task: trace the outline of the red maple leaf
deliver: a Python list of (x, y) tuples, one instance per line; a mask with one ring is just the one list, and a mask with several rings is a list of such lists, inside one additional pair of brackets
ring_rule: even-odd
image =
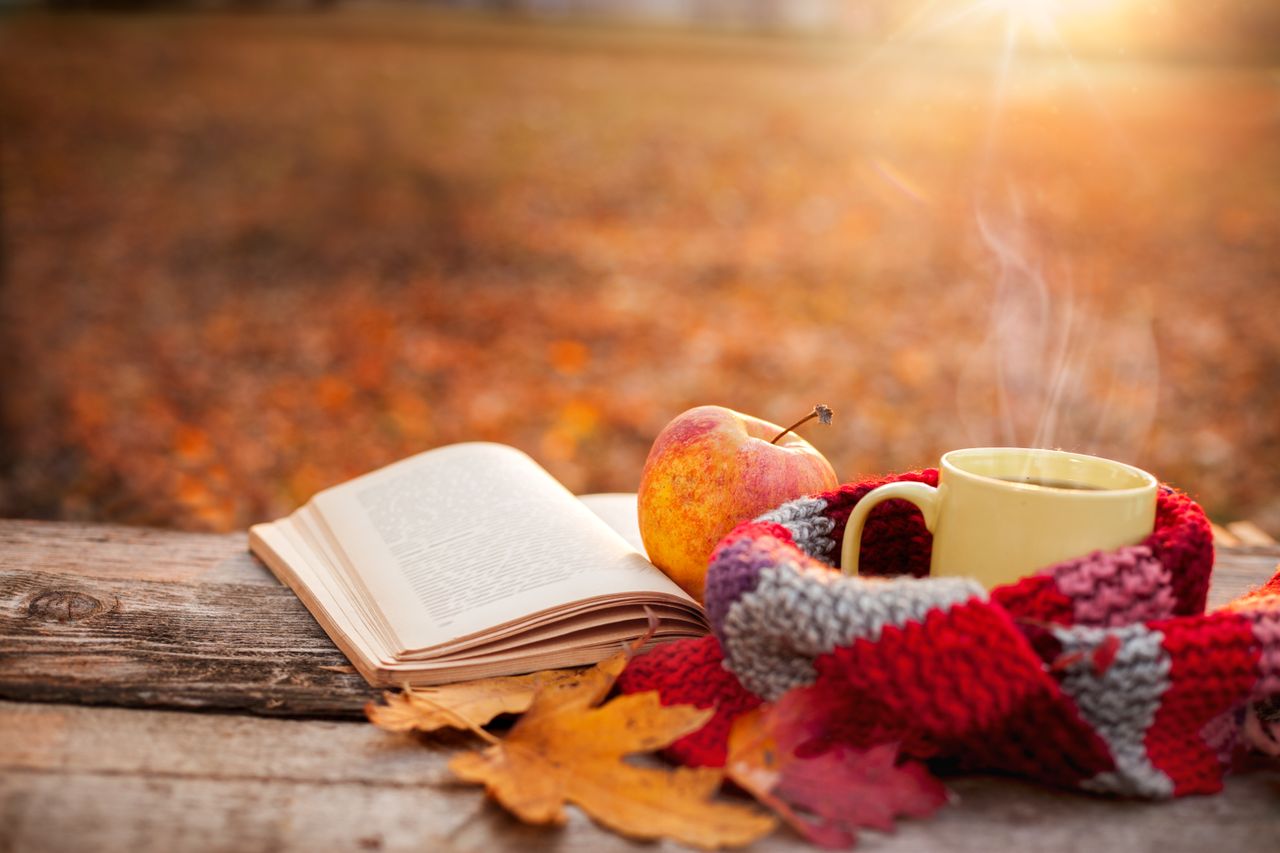
[(825, 848), (838, 849), (854, 846), (859, 828), (893, 831), (895, 817), (924, 817), (948, 802), (948, 791), (920, 762), (899, 762), (898, 743), (884, 743), (864, 749), (828, 740), (822, 736), (820, 717), (806, 713), (809, 700), (820, 698), (809, 688), (790, 691), (777, 703), (746, 714), (735, 722), (730, 738), (726, 770), (730, 778), (770, 808), (807, 839)]

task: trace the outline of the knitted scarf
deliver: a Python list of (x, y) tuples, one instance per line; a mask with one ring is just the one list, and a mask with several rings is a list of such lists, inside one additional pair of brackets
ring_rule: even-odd
[(863, 747), (894, 740), (906, 755), (947, 760), (954, 768), (1004, 771), (1092, 791), (1158, 798), (1219, 791), (1250, 710), (1280, 698), (1280, 573), (1265, 586), (1213, 613), (1204, 613), (1213, 556), (1210, 526), (1198, 504), (1170, 487), (1160, 487), (1154, 532), (1141, 544), (1063, 562), (990, 592), (969, 578), (928, 578), (931, 538), (917, 509), (902, 501), (887, 501), (870, 514), (864, 530), (858, 578), (832, 570), (851, 508), (872, 488), (897, 479), (937, 484), (937, 470), (925, 470), (846, 486), (832, 492), (795, 500), (738, 527), (720, 542), (710, 560), (705, 603), (715, 633), (708, 638), (673, 642), (634, 659), (618, 682), (624, 692), (659, 690), (663, 702), (718, 709), (707, 726), (672, 745), (672, 756), (689, 765), (723, 765), (729, 731), (735, 717), (796, 687), (822, 682), (841, 703), (822, 709), (831, 739)]

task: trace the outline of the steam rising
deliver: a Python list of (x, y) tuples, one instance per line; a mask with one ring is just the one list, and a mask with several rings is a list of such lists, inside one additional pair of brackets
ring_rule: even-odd
[(1044, 253), (1038, 253), (1015, 201), (1010, 221), (997, 224), (987, 215), (978, 213), (978, 226), (984, 241), (998, 262), (999, 273), (986, 339), (962, 371), (957, 388), (960, 423), (971, 446), (1019, 446), (1069, 449), (1133, 462), (1141, 456), (1155, 418), (1158, 392), (1158, 358), (1148, 305), (1138, 296), (1126, 315), (1109, 316), (1090, 309), (1087, 298), (1076, 292), (1068, 273), (1054, 275), (1054, 289), (1049, 288), (1043, 266)]

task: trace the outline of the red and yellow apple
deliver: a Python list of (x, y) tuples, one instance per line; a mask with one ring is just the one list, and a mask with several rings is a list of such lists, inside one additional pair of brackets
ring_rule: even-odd
[[(646, 459), (638, 494), (638, 518), (641, 536), (650, 560), (697, 600), (702, 600), (709, 558), (718, 541), (738, 524), (797, 497), (837, 488), (838, 481), (830, 462), (805, 439), (775, 424), (719, 406), (699, 406), (677, 416), (659, 433)], [(829, 410), (820, 406), (813, 415), (829, 419)]]

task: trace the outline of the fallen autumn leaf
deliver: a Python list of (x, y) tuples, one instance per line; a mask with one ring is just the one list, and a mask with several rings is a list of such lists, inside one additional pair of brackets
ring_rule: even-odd
[(382, 729), (393, 732), (417, 731), (427, 733), (446, 728), (466, 729), (484, 725), (503, 713), (521, 713), (528, 709), (538, 689), (581, 676), (585, 669), (552, 670), (524, 675), (500, 677), (427, 688), (406, 688), (400, 693), (384, 693), (384, 704), (366, 703), (365, 712), (369, 720)]
[(577, 677), (542, 687), (507, 737), (482, 750), (457, 756), (449, 763), (452, 770), (463, 780), (484, 784), (489, 794), (523, 821), (536, 824), (557, 824), (565, 822), (564, 803), (573, 801), (598, 822), (618, 832), (640, 839), (667, 838), (706, 849), (745, 845), (773, 831), (777, 820), (747, 805), (711, 800), (724, 778), (721, 771), (708, 768), (679, 768), (639, 767), (623, 762), (624, 755), (654, 751), (703, 726), (713, 712), (688, 706), (663, 707), (656, 692), (625, 695), (600, 706), (628, 659), (622, 652)]
[(775, 704), (751, 711), (735, 721), (730, 737), (726, 772), (730, 779), (753, 795), (809, 841), (832, 850), (855, 846), (859, 827), (891, 832), (897, 816), (924, 817), (949, 802), (947, 789), (919, 762), (898, 762), (898, 744), (886, 743), (862, 749), (842, 744), (829, 744), (821, 751), (814, 751), (814, 732), (805, 723), (806, 689), (797, 689), (787, 694)]

